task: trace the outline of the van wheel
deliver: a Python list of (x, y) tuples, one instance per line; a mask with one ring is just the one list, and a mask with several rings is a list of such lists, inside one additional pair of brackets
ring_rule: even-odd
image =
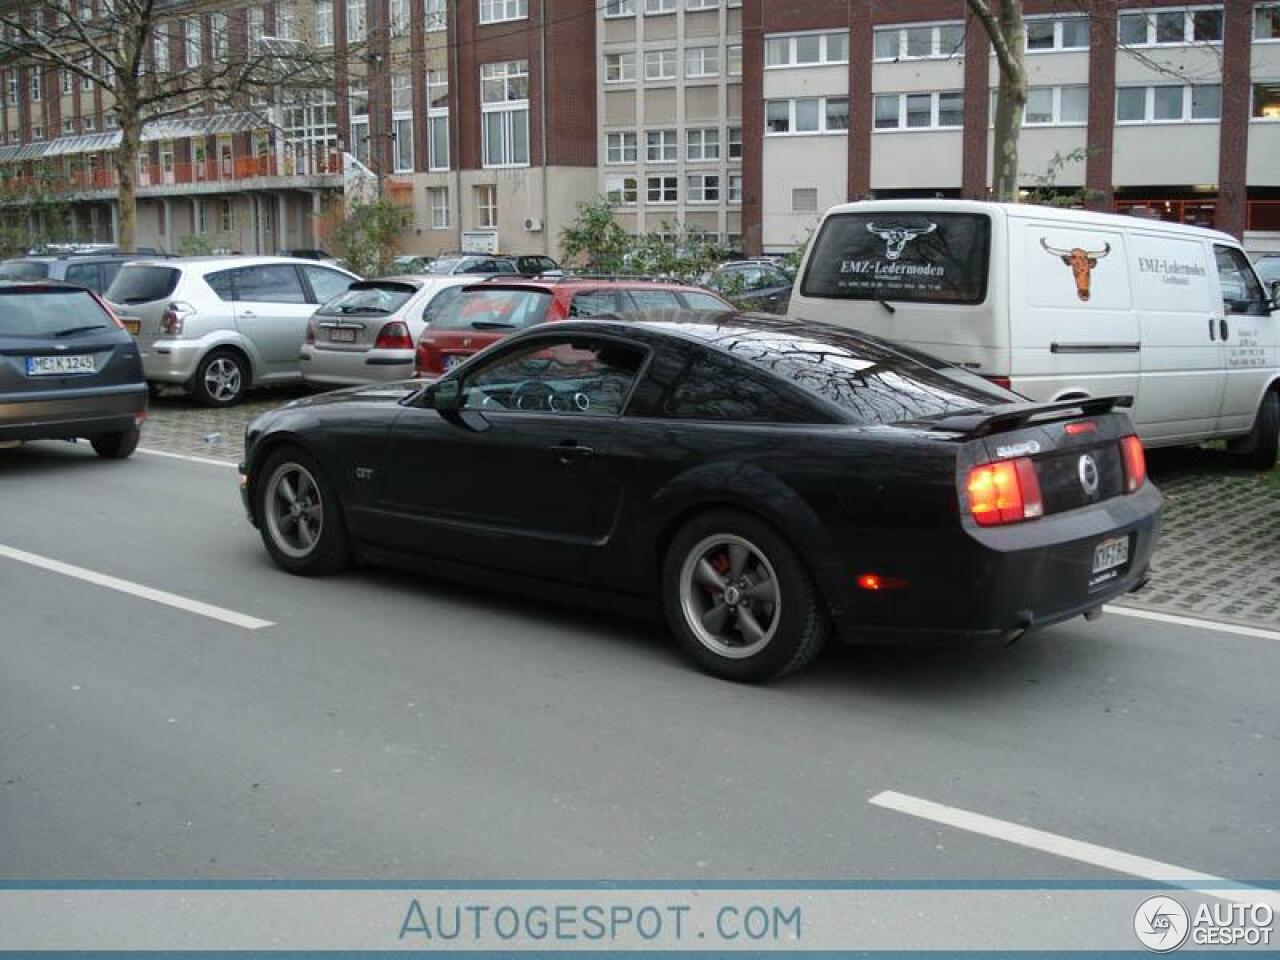
[(241, 356), (229, 350), (214, 350), (205, 357), (198, 366), (192, 385), (192, 391), (196, 400), (206, 406), (222, 407), (234, 405), (242, 399), (248, 386), (249, 374), (246, 364)]
[(1262, 470), (1269, 470), (1276, 464), (1278, 451), (1280, 447), (1280, 392), (1271, 389), (1264, 397), (1256, 416), (1253, 428), (1247, 436), (1229, 443), (1228, 450), (1239, 457), (1240, 461), (1248, 466)]

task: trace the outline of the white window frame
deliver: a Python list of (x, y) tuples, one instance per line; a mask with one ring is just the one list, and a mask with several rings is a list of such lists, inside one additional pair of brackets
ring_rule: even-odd
[(684, 75), (686, 79), (707, 79), (719, 77), (720, 73), (720, 49), (718, 45), (687, 46), (684, 51)]
[[(481, 184), (473, 187), (473, 198), (475, 202), (476, 226), (482, 229), (496, 229), (498, 222), (498, 209), (497, 186), (493, 184)], [(485, 199), (491, 201), (486, 204)]]
[[(654, 50), (645, 50), (644, 55), (644, 61), (645, 81), (650, 83), (657, 82), (676, 81), (678, 65), (677, 52), (673, 47)], [(665, 67), (669, 62), (670, 72), (657, 75), (651, 75), (650, 66), (655, 63), (660, 67)]]
[[(212, 59), (216, 62), (224, 62), (229, 55), (229, 26), (227, 14), (220, 12), (210, 14), (210, 27)], [(111, 65), (107, 64), (107, 70)]]
[[(1028, 106), (1032, 91), (1048, 89), (1052, 91), (1051, 120), (1047, 122), (1028, 122), (1027, 117), (1027, 106), (1024, 110), (1022, 126), (1029, 129), (1035, 129), (1057, 127), (1086, 127), (1088, 107), (1088, 84), (1065, 84), (1053, 86), (1033, 86), (1028, 89)], [(1064, 91), (1078, 89), (1085, 93), (1086, 116), (1084, 120), (1062, 120), (1062, 104)], [(993, 126), (998, 90), (991, 89), (991, 107), (989, 115), (989, 126)]]
[[(1125, 127), (1151, 125), (1208, 124), (1217, 124), (1221, 122), (1221, 96), (1219, 100), (1219, 113), (1217, 117), (1196, 118), (1192, 117), (1193, 99), (1193, 88), (1200, 86), (1221, 88), (1221, 84), (1125, 84), (1117, 86), (1113, 117), (1116, 125)], [(1182, 90), (1182, 106), (1180, 118), (1155, 118), (1155, 92), (1157, 88), (1167, 89), (1174, 88)], [(1121, 120), (1118, 115), (1119, 99), (1122, 90), (1140, 89), (1145, 90), (1145, 110), (1143, 119), (1135, 120)]]
[(1280, 43), (1280, 31), (1274, 36), (1259, 36), (1259, 27), (1264, 14), (1270, 14), (1276, 21), (1280, 23), (1280, 3), (1259, 3), (1254, 6), (1254, 18), (1251, 30), (1252, 42), (1257, 43)]
[[(847, 128), (827, 128), (828, 115), (827, 106), (828, 101), (848, 101), (849, 97), (841, 96), (822, 97), (771, 98), (765, 101), (765, 116), (764, 137), (791, 137), (845, 135), (849, 132)], [(797, 104), (801, 101), (815, 101), (818, 105), (818, 128), (814, 130), (797, 131)], [(773, 132), (768, 129), (768, 116), (769, 106), (773, 103), (788, 103), (788, 130), (784, 132)]]
[[(428, 169), (432, 171), (444, 171), (450, 169), (450, 128), (449, 124), (450, 106), (448, 79), (448, 71), (443, 69), (431, 69), (427, 71), (426, 90), (427, 121), (426, 125)], [(440, 124), (444, 124), (444, 157), (439, 156), (436, 147), (436, 129)], [(442, 87), (445, 93), (444, 106), (438, 106), (436, 94)]]
[(1256, 116), (1254, 112), (1257, 108), (1256, 99), (1256, 87), (1262, 84), (1273, 85), (1280, 85), (1280, 80), (1272, 80), (1265, 77), (1251, 77), (1250, 90), (1250, 122), (1269, 124), (1280, 122), (1280, 109), (1273, 115)]
[(743, 190), (744, 178), (743, 174), (730, 172), (727, 176), (726, 203), (730, 205), (739, 206), (743, 203)]
[(328, 47), (334, 44), (334, 9), (332, 0), (316, 0), (314, 8), (314, 42), (317, 47)]
[(742, 160), (744, 155), (743, 136), (743, 128), (740, 126), (731, 126), (727, 128), (726, 145), (726, 156), (729, 161)]
[(96, 119), (91, 115), (85, 115), (82, 120), (82, 132), (92, 132), (96, 131)]
[[(446, 230), (450, 228), (450, 215), (449, 186), (427, 186), (427, 207), (430, 213), (432, 230)], [(443, 198), (443, 205), (439, 202)]]
[(367, 37), (368, 22), (367, 17), (367, 0), (347, 0), (346, 12), (347, 44), (364, 42)]
[[(959, 94), (963, 99), (963, 90), (948, 90), (946, 91), (915, 91), (898, 93), (878, 94), (873, 96), (872, 120), (872, 132), (877, 134), (888, 133), (914, 133), (958, 130), (963, 129), (963, 120), (960, 124), (943, 126), (938, 123), (941, 96), (945, 94)], [(931, 96), (931, 122), (929, 126), (907, 126), (907, 100), (909, 96), (919, 96), (926, 95)], [(882, 97), (898, 97), (898, 127), (875, 127), (875, 101)]]
[[(1069, 51), (1073, 52), (1089, 50), (1089, 44), (1087, 39), (1088, 33), (1089, 19), (1087, 15), (1071, 15), (1030, 16), (1025, 19), (1027, 24), (1053, 21), (1053, 45), (1045, 48), (1030, 48), (1028, 34), (1028, 46), (1024, 49), (1028, 55), (1035, 55)], [(1063, 38), (1065, 33), (1064, 22), (1069, 21), (1083, 21), (1086, 27), (1086, 43), (1082, 46), (1065, 47)]]
[(725, 57), (726, 65), (726, 76), (731, 77), (741, 77), (743, 74), (743, 44), (730, 44), (726, 46), (726, 53)]
[[(532, 150), (528, 88), (530, 75), (528, 60), (489, 63), (481, 65), (482, 163), (485, 168), (524, 168), (531, 166)], [(498, 155), (494, 157), (494, 146), (489, 139), (489, 117), (493, 114), (502, 114)], [(486, 100), (486, 81), (503, 81), (503, 99)], [(517, 129), (522, 123), (524, 130), (525, 159), (516, 159), (515, 146), (522, 139), (517, 136)], [(524, 81), (525, 97), (512, 97), (512, 84), (520, 79)]]
[(415, 170), (414, 149), (414, 127), (412, 113), (394, 113), (392, 117), (393, 145), (393, 165), (395, 173), (411, 173)]
[(62, 135), (74, 135), (76, 132), (76, 120), (68, 118), (62, 120)]
[[(877, 27), (874, 32), (873, 41), (873, 62), (917, 61), (926, 60), (946, 60), (964, 57), (965, 45), (963, 33), (966, 28), (964, 21), (951, 20), (928, 23), (916, 23)], [(908, 53), (908, 30), (931, 29), (930, 53), (925, 55)], [(897, 33), (896, 55), (882, 56), (877, 53), (876, 37), (891, 33)], [(961, 27), (962, 35), (960, 44), (953, 49), (942, 42), (942, 29)]]
[[(679, 200), (679, 176), (673, 173), (664, 173), (646, 177), (646, 204), (652, 206), (668, 206), (677, 204)], [(652, 195), (656, 183), (660, 199), (655, 200)], [(669, 190), (675, 195), (667, 199), (667, 195)]]
[(409, 0), (388, 0), (388, 29), (392, 37), (400, 37), (408, 35), (410, 27), (410, 9)]
[[(1125, 9), (1117, 12), (1116, 38), (1119, 46), (1144, 49), (1201, 46), (1217, 46), (1222, 44), (1223, 38), (1207, 41), (1195, 40), (1193, 14), (1201, 12), (1217, 12), (1222, 14), (1222, 31), (1225, 35), (1225, 8), (1221, 5), (1201, 5), (1188, 7)], [(1156, 20), (1158, 15), (1182, 13), (1184, 17), (1183, 32), (1183, 39), (1179, 41), (1157, 41)], [(1120, 42), (1119, 23), (1121, 18), (1134, 15), (1143, 15), (1147, 18), (1146, 40), (1142, 42)]]
[[(668, 129), (646, 130), (646, 164), (675, 163), (679, 161), (679, 130), (667, 128)], [(655, 159), (652, 153), (656, 146), (659, 154)]]
[[(780, 34), (770, 34), (765, 37), (764, 47), (765, 70), (800, 69), (836, 65), (846, 65), (849, 61), (849, 30), (822, 30)], [(799, 39), (819, 37), (819, 59), (814, 62), (799, 63), (797, 51)], [(832, 59), (830, 51), (831, 45), (830, 38), (834, 36), (844, 36), (845, 55), (842, 59)], [(768, 62), (771, 43), (775, 49), (779, 46), (785, 47), (786, 56), (785, 60), (772, 64)]]
[(246, 33), (248, 48), (250, 55), (256, 55), (260, 52), (262, 39), (265, 34), (265, 9), (260, 6), (251, 6), (246, 9)]
[(30, 103), (41, 102), (43, 93), (42, 76), (42, 68), (38, 67), (29, 67), (30, 77), (29, 83), (30, 97)]
[(73, 71), (67, 68), (63, 68), (61, 72), (61, 92), (64, 96), (73, 94), (74, 89), (74, 82), (75, 76)]
[(653, 15), (659, 15), (675, 13), (678, 9), (678, 0), (643, 0), (644, 4), (644, 13), (646, 16)]
[(182, 21), (184, 66), (188, 69), (200, 66), (203, 61), (203, 42), (202, 19), (198, 16), (189, 16)]
[(424, 24), (426, 32), (433, 32), (446, 30), (448, 25), (447, 0), (424, 0)]
[(607, 0), (604, 7), (604, 16), (606, 19), (615, 18), (634, 17), (636, 14), (636, 0)]
[(605, 82), (610, 84), (629, 83), (636, 82), (636, 51), (631, 51), (606, 53), (604, 62), (605, 70)]
[(720, 147), (721, 141), (719, 127), (688, 128), (685, 133), (686, 141), (685, 160), (691, 163), (716, 162), (720, 161), (721, 151)]
[(478, 0), (477, 7), (479, 24), (484, 25), (528, 19), (528, 0)]
[[(721, 189), (720, 174), (716, 173), (698, 173), (687, 174), (686, 181), (686, 205), (714, 205), (720, 202)], [(714, 190), (716, 196), (707, 198), (708, 189)], [(714, 184), (709, 183), (714, 180)]]
[(686, 10), (693, 11), (714, 10), (719, 9), (722, 0), (686, 0)]
[(612, 175), (606, 178), (605, 185), (606, 198), (609, 202), (621, 207), (633, 207), (638, 204), (639, 184), (637, 175), (632, 174), (625, 175)]
[(629, 164), (634, 165), (638, 159), (638, 134), (632, 130), (622, 132), (610, 132), (606, 134), (606, 142), (605, 161), (606, 165), (620, 165)]

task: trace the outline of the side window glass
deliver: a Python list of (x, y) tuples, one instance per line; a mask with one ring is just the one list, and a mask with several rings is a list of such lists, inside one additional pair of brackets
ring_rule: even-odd
[(635, 309), (640, 311), (657, 310), (681, 310), (681, 302), (674, 292), (660, 290), (634, 289), (628, 292)]
[(107, 289), (111, 284), (120, 270), (122, 262), (106, 262), (101, 265), (103, 281), (103, 290)]
[(347, 290), (352, 280), (345, 275), (332, 270), (321, 267), (306, 266), (302, 268), (306, 274), (315, 296), (315, 302), (323, 304)]
[(239, 268), (235, 271), (235, 288), (238, 301), (303, 304), (307, 302), (297, 271), (292, 265), (258, 265)]
[(445, 288), (436, 293), (423, 310), (423, 322), (429, 326), (433, 321), (444, 313), (450, 305), (461, 295), (463, 287), (459, 285)]
[(1267, 310), (1263, 290), (1246, 258), (1240, 251), (1233, 248), (1215, 245), (1215, 253), (1221, 284), (1225, 311), (1230, 314), (1267, 315)]
[(643, 362), (644, 352), (636, 347), (588, 338), (538, 341), (496, 358), (467, 377), (462, 388), (462, 408), (501, 411), (547, 412), (591, 416), (620, 416)]
[(758, 423), (813, 422), (812, 412), (758, 378), (744, 373), (741, 367), (704, 354), (694, 358), (670, 387), (662, 404), (662, 414), (668, 418)]
[(612, 314), (616, 313), (618, 309), (615, 296), (612, 292), (602, 291), (589, 291), (575, 295), (570, 307), (569, 315), (573, 317), (593, 317)]
[(67, 267), (65, 278), (66, 282), (83, 286), (98, 291), (99, 287), (99, 279), (98, 266), (94, 264), (72, 264)]
[(222, 301), (231, 302), (236, 299), (235, 295), (234, 270), (225, 270), (207, 275), (205, 279), (208, 285), (218, 296)]
[(710, 294), (690, 291), (681, 294), (687, 308), (695, 310), (725, 311), (728, 309), (722, 301)]

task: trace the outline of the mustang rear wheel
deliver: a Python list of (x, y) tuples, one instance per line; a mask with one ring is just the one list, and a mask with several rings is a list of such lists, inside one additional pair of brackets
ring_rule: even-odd
[(345, 565), (349, 555), (349, 543), (337, 495), (317, 461), (303, 450), (286, 447), (269, 457), (262, 471), (263, 480), (257, 487), (257, 515), (264, 544), (275, 562), (288, 572), (309, 576), (333, 573)]
[(135, 451), (140, 439), (140, 429), (136, 427), (126, 431), (110, 434), (99, 435), (89, 438), (92, 447), (99, 457), (112, 460), (126, 459)]
[(791, 546), (767, 523), (739, 511), (718, 510), (696, 516), (676, 534), (665, 559), (662, 582), (663, 599), (669, 625), (689, 654), (708, 672), (732, 681), (764, 681), (800, 669), (820, 653), (830, 629), (819, 594), (806, 568)]

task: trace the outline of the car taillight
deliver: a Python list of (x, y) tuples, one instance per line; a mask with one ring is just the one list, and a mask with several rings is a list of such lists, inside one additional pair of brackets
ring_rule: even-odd
[(374, 346), (375, 349), (413, 349), (414, 345), (406, 324), (400, 321), (393, 321), (383, 325), (377, 336)]
[(978, 525), (987, 526), (1020, 522), (1042, 516), (1044, 511), (1042, 496), (1034, 463), (1026, 457), (975, 467), (969, 471), (966, 486), (970, 511)]
[(315, 319), (311, 319), (308, 323), (305, 334), (304, 341), (306, 345), (314, 345), (316, 341), (317, 332)]
[(1140, 488), (1146, 479), (1147, 475), (1144, 450), (1140, 440), (1136, 435), (1128, 435), (1121, 438), (1120, 442), (1124, 468), (1126, 493), (1131, 493)]
[(114, 323), (117, 328), (122, 330), (127, 329), (121, 319), (117, 315), (108, 302), (90, 289), (89, 294), (108, 315)]
[(191, 305), (182, 301), (173, 301), (168, 304), (160, 321), (160, 333), (169, 336), (182, 336), (185, 318), (194, 314), (195, 310)]

